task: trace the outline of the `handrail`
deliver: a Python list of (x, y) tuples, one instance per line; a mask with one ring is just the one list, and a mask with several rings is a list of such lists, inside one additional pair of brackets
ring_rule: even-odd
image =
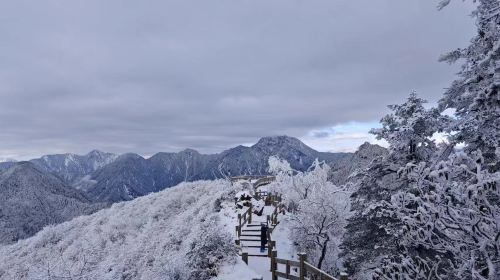
[(258, 179), (253, 185), (254, 189), (256, 189), (261, 186), (269, 184), (272, 182), (273, 182), (277, 179), (276, 178), (275, 176), (268, 176)]
[(230, 180), (234, 182), (235, 181), (241, 180), (258, 179), (270, 177), (274, 177), (276, 176), (268, 175), (242, 175), (238, 176), (234, 176), (230, 177)]
[(236, 227), (237, 236), (240, 237), (242, 229), (247, 222), (250, 224), (251, 222), (252, 224), (252, 205), (250, 202), (250, 205), (248, 209), (243, 213), (243, 215), (240, 213), (238, 213), (238, 224)]
[[(314, 266), (306, 261), (308, 255), (301, 253), (303, 254), (298, 254), (299, 261), (284, 259), (277, 258), (277, 251), (273, 250), (271, 254), (271, 264), (272, 280), (278, 280), (278, 277), (295, 280), (317, 279), (326, 280), (338, 280), (338, 279), (328, 274), (322, 270)], [(279, 271), (278, 268), (278, 264), (285, 264), (285, 272)], [(291, 275), (291, 268), (296, 267), (299, 275)], [(348, 280), (347, 275), (341, 273), (339, 280)]]

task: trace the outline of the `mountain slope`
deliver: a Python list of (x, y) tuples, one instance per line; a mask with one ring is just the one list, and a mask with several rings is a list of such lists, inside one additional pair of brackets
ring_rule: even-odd
[(371, 144), (366, 142), (361, 145), (355, 153), (346, 156), (338, 161), (332, 165), (332, 169), (329, 175), (329, 180), (338, 185), (342, 185), (346, 183), (355, 176), (357, 171), (366, 168), (375, 158), (379, 157), (383, 157), (388, 155), (388, 150), (378, 145)]
[(104, 201), (115, 202), (129, 200), (149, 193), (155, 191), (155, 181), (152, 175), (149, 161), (138, 155), (130, 153), (122, 155), (113, 162), (98, 170), (92, 177), (97, 183), (87, 190), (87, 194), (95, 201)]
[(27, 162), (20, 162), (7, 170), (0, 175), (0, 243), (10, 243), (31, 236), (47, 225), (60, 223), (79, 215), (91, 213), (104, 205), (91, 204), (89, 200), (81, 193), (66, 185), (57, 177), (35, 167), (34, 164)]
[(217, 274), (220, 266), (229, 263), (234, 263), (237, 254), (233, 239), (221, 223), (219, 214), (220, 206), (216, 201), (227, 200), (231, 203), (235, 189), (226, 181), (186, 183), (164, 191), (139, 198), (133, 201), (115, 204), (110, 208), (102, 210), (90, 216), (82, 216), (62, 224), (45, 228), (35, 236), (12, 245), (0, 247), (0, 279), (173, 279), (209, 279)]

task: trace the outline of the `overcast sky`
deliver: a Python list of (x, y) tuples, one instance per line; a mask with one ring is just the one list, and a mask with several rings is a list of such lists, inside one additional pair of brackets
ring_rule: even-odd
[(240, 144), (253, 144), (262, 136), (284, 134), (297, 137), (320, 151), (351, 151), (370, 137), (366, 134), (386, 112), (386, 105), (402, 101), (412, 89), (434, 103), (451, 82), (459, 67), (437, 62), (438, 56), (448, 50), (465, 46), (474, 33), (473, 21), (469, 16), (472, 4), (456, 1), (443, 11), (436, 11), (437, 0), (315, 0), (111, 1), (93, 0), (71, 1), (0, 1), (0, 158), (27, 159), (45, 154), (66, 152), (83, 153), (96, 149), (119, 153), (136, 152), (147, 156), (159, 151), (177, 151), (190, 147), (209, 154)]

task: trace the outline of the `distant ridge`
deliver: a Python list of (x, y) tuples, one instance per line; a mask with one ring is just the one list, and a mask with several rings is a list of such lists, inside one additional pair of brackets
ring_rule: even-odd
[[(202, 154), (192, 149), (186, 149), (178, 153), (160, 152), (147, 159), (137, 154), (129, 153), (120, 156), (95, 150), (85, 155), (67, 154), (46, 155), (30, 161), (38, 168), (53, 174), (75, 188), (84, 191), (93, 201), (110, 202), (116, 202), (133, 199), (152, 192), (156, 192), (183, 182), (199, 180), (209, 180), (231, 176), (253, 174), (267, 174), (268, 160), (269, 156), (278, 156), (288, 161), (293, 169), (300, 170), (306, 170), (316, 158), (332, 165), (351, 154), (347, 153), (338, 153), (318, 152), (296, 138), (287, 136), (270, 136), (261, 138), (257, 143), (249, 147), (240, 145), (217, 154)], [(15, 163), (0, 163), (0, 172), (9, 168)]]
[(269, 156), (278, 156), (289, 161), (293, 168), (299, 170), (306, 170), (316, 158), (332, 164), (348, 155), (344, 153), (327, 153), (319, 152), (309, 147), (296, 138), (285, 136), (262, 137), (256, 144), (250, 147), (240, 146), (229, 149), (218, 154), (205, 155), (191, 149), (187, 149), (178, 153), (158, 153), (147, 159), (135, 154), (129, 154), (118, 157), (114, 162), (105, 166), (93, 174), (89, 180), (92, 185), (86, 189), (89, 196), (98, 201), (107, 201), (114, 202), (127, 200), (176, 185), (183, 181), (208, 180), (230, 176), (252, 174), (267, 174), (268, 160)]

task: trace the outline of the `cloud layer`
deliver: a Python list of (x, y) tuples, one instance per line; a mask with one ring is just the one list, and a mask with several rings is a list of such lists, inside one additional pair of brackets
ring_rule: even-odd
[[(385, 105), (403, 100), (409, 91), (414, 89), (434, 103), (452, 79), (458, 68), (437, 62), (438, 55), (448, 50), (465, 45), (473, 33), (472, 19), (467, 16), (471, 9), (470, 4), (459, 2), (440, 12), (436, 10), (436, 1), (273, 0), (159, 1), (28, 1), (18, 0), (0, 4), (0, 157), (27, 158), (47, 153), (66, 152), (82, 153), (96, 148), (119, 153), (132, 151), (147, 155), (160, 151), (175, 151), (188, 147), (207, 152), (217, 152), (234, 145), (254, 142), (261, 136), (283, 134), (299, 137), (329, 139), (328, 128), (348, 123), (377, 121), (385, 112)], [(323, 142), (318, 148), (331, 151), (348, 149)]]

